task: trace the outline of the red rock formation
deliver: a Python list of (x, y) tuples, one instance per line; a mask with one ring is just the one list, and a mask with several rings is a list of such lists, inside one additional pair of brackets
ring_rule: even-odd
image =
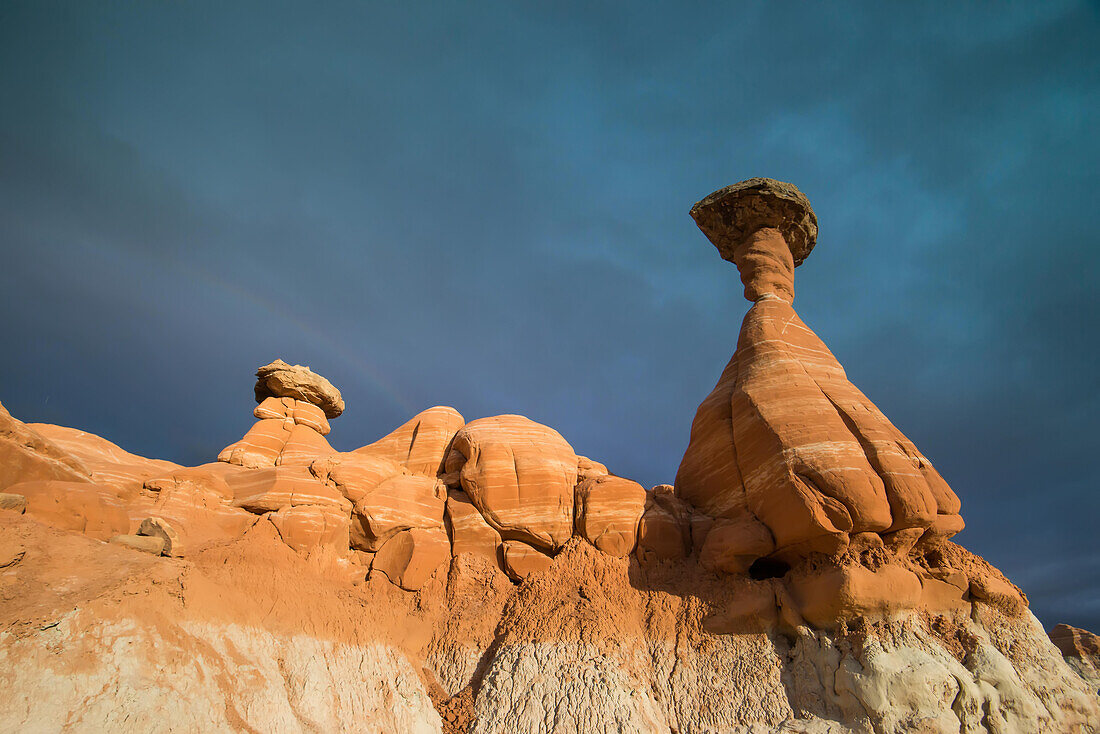
[(466, 424), (456, 435), (445, 466), (448, 474), (458, 473), (462, 488), (489, 523), (506, 539), (520, 540), (545, 549), (560, 548), (572, 536), (574, 488), (577, 482), (578, 459), (570, 445), (553, 429), (520, 416), (505, 415), (476, 420)]
[(614, 557), (624, 557), (635, 548), (638, 524), (644, 511), (647, 495), (645, 489), (637, 483), (620, 477), (605, 475), (587, 479), (577, 485), (575, 496), (575, 531), (602, 551)]
[(399, 463), (411, 473), (434, 477), (441, 472), (452, 440), (457, 432), (465, 423), (464, 419), (455, 409), (445, 406), (436, 406), (423, 411), (388, 435), (362, 448), (357, 449), (352, 453), (387, 458)]
[(958, 499), (926, 459), (847, 378), (837, 360), (792, 309), (794, 268), (810, 253), (816, 237), (816, 221), (805, 198), (792, 186), (764, 179), (754, 179), (715, 193), (697, 204), (691, 213), (725, 258), (737, 263), (751, 308), (743, 323), (736, 350), (713, 391), (698, 408), (688, 448), (677, 475), (676, 487), (684, 498), (709, 515), (737, 522), (761, 522), (773, 538), (752, 541), (757, 553), (770, 547), (790, 561), (812, 551), (832, 553), (844, 550), (850, 533), (889, 533), (916, 527), (947, 538), (962, 527)]

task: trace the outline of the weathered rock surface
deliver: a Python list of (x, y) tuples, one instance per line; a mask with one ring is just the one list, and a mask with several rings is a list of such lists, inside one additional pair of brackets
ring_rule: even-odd
[(545, 549), (559, 548), (572, 536), (574, 491), (577, 480), (578, 459), (571, 446), (553, 429), (520, 416), (506, 415), (472, 421), (456, 433), (446, 464), (447, 474), (459, 473), (462, 488), (492, 526), (506, 539), (520, 540)]
[(419, 528), (415, 528), (398, 533), (385, 542), (375, 556), (371, 565), (372, 574), (377, 573), (383, 574), (393, 583), (404, 589), (414, 591), (420, 589), (437, 569), (450, 558), (450, 548), (446, 534), (441, 530), (431, 530)]
[(278, 359), (259, 368), (256, 373), (257, 381), (255, 387), (256, 402), (261, 404), (269, 397), (291, 398), (311, 404), (320, 408), (328, 418), (338, 417), (344, 410), (345, 404), (340, 392), (326, 379), (311, 371), (308, 366), (292, 365)]
[(0, 403), (0, 491), (17, 482), (38, 480), (89, 481), (91, 472), (82, 462), (43, 436), (32, 427), (16, 419)]
[(578, 484), (575, 495), (575, 521), (576, 531), (600, 550), (612, 556), (621, 557), (630, 553), (636, 545), (638, 524), (644, 511), (647, 495), (645, 489), (636, 482), (619, 477), (605, 475), (586, 479)]
[(464, 418), (455, 409), (445, 406), (436, 406), (423, 411), (386, 436), (368, 445), (355, 450), (355, 454), (383, 457), (395, 461), (411, 473), (434, 477), (444, 470), (444, 464), (452, 439), (465, 423)]
[(9, 490), (24, 497), (26, 515), (57, 528), (84, 534), (102, 540), (129, 532), (130, 519), (124, 502), (113, 489), (96, 483), (55, 481), (31, 481), (12, 485)]
[(466, 493), (459, 490), (450, 490), (447, 496), (445, 518), (448, 532), (452, 545), (452, 554), (456, 556), (467, 553), (483, 557), (494, 564), (498, 564), (501, 535), (488, 524)]
[(552, 558), (540, 550), (520, 541), (512, 540), (507, 540), (502, 542), (502, 561), (505, 572), (513, 579), (519, 581), (534, 573), (546, 571), (551, 567)]
[(281, 466), (267, 469), (257, 469), (249, 472), (227, 476), (226, 481), (232, 491), (236, 506), (257, 514), (277, 511), (285, 507), (299, 505), (329, 505), (350, 513), (351, 503), (335, 489), (318, 481), (305, 467)]
[(366, 551), (378, 551), (388, 540), (399, 532), (415, 528), (430, 530), (442, 530), (446, 491), (445, 486), (436, 479), (417, 475), (399, 474), (383, 481), (354, 503), (351, 539), (353, 548)]
[(717, 192), (692, 209), (699, 225), (724, 256), (737, 264), (752, 306), (743, 322), (736, 350), (713, 391), (698, 408), (687, 450), (677, 475), (676, 487), (684, 498), (710, 516), (740, 521), (757, 519), (770, 531), (777, 555), (791, 561), (814, 551), (829, 554), (844, 550), (850, 533), (891, 533), (916, 527), (947, 538), (962, 528), (958, 498), (915, 446), (850, 382), (833, 355), (792, 309), (794, 268), (810, 252), (817, 228), (807, 200), (790, 184), (754, 179)]

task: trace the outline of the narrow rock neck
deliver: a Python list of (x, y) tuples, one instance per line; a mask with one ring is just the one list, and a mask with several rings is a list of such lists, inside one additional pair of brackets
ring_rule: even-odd
[(794, 265), (792, 253), (781, 233), (775, 228), (765, 228), (757, 231), (743, 242), (735, 251), (733, 259), (738, 268), (745, 289), (744, 294), (747, 301), (756, 302), (768, 298), (774, 298), (793, 304), (794, 294)]

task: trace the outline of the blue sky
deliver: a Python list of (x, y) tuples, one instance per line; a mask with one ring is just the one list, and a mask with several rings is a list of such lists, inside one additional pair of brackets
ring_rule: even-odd
[(349, 407), (329, 438), (342, 450), (369, 443), (430, 404), (452, 404), (468, 418), (518, 412), (556, 427), (576, 449), (647, 485), (671, 481), (686, 444), (691, 418), (728, 359), (746, 308), (736, 270), (720, 259), (686, 214), (692, 203), (718, 187), (755, 175), (791, 180), (811, 198), (821, 226), (818, 248), (797, 274), (795, 306), (844, 364), (850, 376), (934, 462), (961, 497), (968, 528), (958, 539), (1006, 571), (1030, 596), (1041, 621), (1100, 628), (1100, 509), (1094, 469), (1100, 425), (1097, 191), (1100, 186), (1100, 12), (1095, 4), (1048, 2), (922, 8), (880, 3), (569, 3), (305, 4), (4, 2), (0, 11), (0, 399), (17, 417), (89, 429), (141, 454), (190, 463), (209, 461), (251, 424), (253, 370), (276, 357), (310, 365), (341, 388)]

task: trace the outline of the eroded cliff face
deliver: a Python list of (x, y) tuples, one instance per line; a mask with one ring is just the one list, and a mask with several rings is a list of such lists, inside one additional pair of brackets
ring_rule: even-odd
[(437, 568), (419, 591), (403, 591), (382, 577), (351, 582), (340, 559), (322, 552), (304, 555), (289, 548), (271, 527), (260, 522), (238, 539), (204, 548), (185, 559), (151, 555), (54, 528), (13, 513), (0, 513), (0, 580), (0, 731), (180, 731), (561, 732), (565, 731), (788, 732), (1022, 732), (1087, 731), (1098, 724), (1095, 690), (1069, 667), (1029, 612), (1014, 615), (978, 602), (968, 614), (907, 614), (820, 630), (807, 625), (774, 632), (717, 632), (729, 610), (777, 582), (715, 576), (691, 561), (642, 568), (635, 559), (610, 557), (579, 538), (571, 540), (546, 568), (517, 585), (486, 558), (464, 553)]
[(791, 184), (755, 178), (707, 196), (691, 213), (722, 255), (738, 265), (751, 306), (730, 364), (699, 409), (676, 483), (648, 489), (581, 455), (555, 429), (512, 414), (468, 421), (453, 408), (437, 405), (353, 452), (337, 452), (326, 439), (346, 405), (336, 386), (307, 368), (277, 360), (257, 370), (255, 425), (212, 462), (191, 468), (137, 456), (97, 436), (65, 427), (21, 423), (0, 408), (0, 731), (501, 732), (867, 732), (1091, 732), (1100, 727), (1096, 685), (1100, 646), (1089, 632), (1059, 627), (1052, 643), (1028, 608), (1026, 596), (995, 568), (949, 539), (962, 528), (961, 501), (918, 449), (850, 382), (832, 354), (793, 310), (794, 270), (814, 248), (818, 225), (806, 198)]

